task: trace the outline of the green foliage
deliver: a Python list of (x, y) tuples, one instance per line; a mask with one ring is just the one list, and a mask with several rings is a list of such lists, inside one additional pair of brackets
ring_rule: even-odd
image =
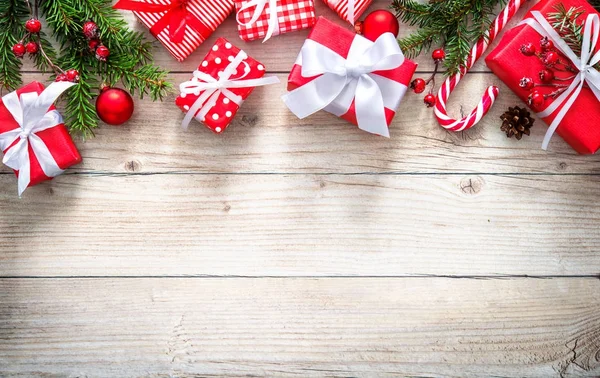
[[(120, 83), (134, 95), (148, 95), (154, 100), (162, 99), (171, 89), (172, 85), (165, 80), (168, 72), (152, 64), (151, 43), (145, 42), (142, 34), (130, 30), (126, 22), (112, 6), (112, 0), (54, 0), (40, 2), (40, 11), (59, 46), (59, 52), (55, 51), (42, 32), (39, 41), (47, 56), (58, 66), (65, 70), (74, 69), (79, 70), (80, 82), (64, 94), (66, 100), (65, 121), (72, 131), (80, 132), (85, 137), (93, 136), (93, 129), (97, 127), (98, 121), (93, 102), (103, 83), (112, 86)], [(13, 44), (25, 34), (23, 26), (25, 20), (30, 16), (27, 4), (24, 0), (0, 0), (0, 83), (6, 88), (15, 89), (21, 85), (20, 75), (21, 61), (15, 57), (11, 50)], [(92, 19), (97, 25), (102, 43), (109, 48), (111, 53), (106, 63), (98, 60), (88, 46), (88, 41), (82, 33), (83, 24)], [(52, 68), (42, 54), (38, 54), (33, 57), (36, 68), (46, 71)]]
[(504, 5), (505, 0), (431, 0), (427, 5), (413, 0), (393, 0), (391, 7), (402, 22), (419, 27), (417, 31), (398, 41), (405, 55), (412, 57), (418, 56), (423, 50), (427, 50), (434, 46), (444, 46), (446, 54), (445, 64), (448, 74), (456, 73), (467, 57), (471, 47), (480, 37), (484, 36), (495, 15), (495, 10), (498, 5)]

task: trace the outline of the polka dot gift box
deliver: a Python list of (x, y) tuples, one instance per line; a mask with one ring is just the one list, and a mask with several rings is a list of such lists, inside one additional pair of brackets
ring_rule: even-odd
[(255, 87), (279, 83), (279, 79), (275, 76), (265, 76), (265, 66), (249, 56), (224, 38), (219, 38), (195, 71), (191, 80), (180, 84), (180, 94), (176, 99), (176, 105), (187, 113), (181, 125), (186, 129), (193, 118), (205, 124), (209, 129), (218, 134), (223, 132), (232, 121), (244, 100), (249, 96)]
[(246, 41), (261, 39), (265, 42), (272, 36), (313, 27), (316, 21), (314, 4), (314, 0), (235, 0), (236, 16), (240, 38)]

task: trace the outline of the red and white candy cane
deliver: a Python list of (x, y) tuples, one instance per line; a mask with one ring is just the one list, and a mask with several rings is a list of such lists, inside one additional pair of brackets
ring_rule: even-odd
[(479, 39), (476, 44), (472, 47), (467, 60), (461, 67), (458, 73), (447, 78), (439, 90), (435, 106), (434, 113), (440, 125), (448, 130), (455, 131), (460, 131), (468, 129), (478, 123), (481, 119), (489, 110), (493, 104), (498, 94), (499, 90), (496, 86), (489, 86), (476, 108), (463, 118), (458, 120), (454, 119), (447, 115), (446, 103), (450, 94), (462, 78), (481, 56), (496, 37), (520, 7), (524, 0), (510, 0), (504, 9), (496, 18), (485, 36)]

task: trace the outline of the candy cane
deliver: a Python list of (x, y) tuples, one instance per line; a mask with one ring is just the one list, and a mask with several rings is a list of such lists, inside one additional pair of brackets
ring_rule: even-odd
[(477, 41), (477, 42), (472, 48), (467, 59), (460, 68), (458, 73), (447, 78), (442, 86), (440, 87), (436, 101), (434, 112), (439, 124), (447, 130), (456, 131), (461, 131), (469, 128), (478, 123), (481, 119), (490, 109), (500, 90), (495, 86), (489, 86), (476, 108), (471, 111), (467, 116), (459, 120), (455, 120), (447, 115), (446, 103), (449, 96), (461, 79), (483, 54), (507, 23), (518, 10), (522, 4), (522, 0), (510, 0), (504, 9), (496, 18), (487, 33)]

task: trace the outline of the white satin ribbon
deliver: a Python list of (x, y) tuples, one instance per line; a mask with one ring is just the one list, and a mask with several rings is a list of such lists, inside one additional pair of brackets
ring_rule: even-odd
[[(75, 84), (70, 82), (55, 82), (49, 85), (40, 95), (34, 92), (23, 93), (18, 97), (16, 90), (2, 97), (2, 102), (19, 126), (12, 130), (0, 134), (0, 150), (5, 151), (2, 162), (9, 167), (19, 171), (18, 178), (18, 193), (20, 197), (30, 183), (30, 164), (29, 145), (35, 155), (45, 175), (49, 177), (56, 177), (64, 171), (58, 166), (44, 141), (36, 133), (56, 126), (63, 123), (61, 115), (55, 110), (48, 111), (49, 108), (62, 93)], [(16, 144), (9, 148), (17, 140)]]
[[(219, 76), (218, 80), (209, 75), (198, 70), (194, 71), (194, 78), (190, 81), (183, 82), (180, 86), (181, 93), (188, 94), (193, 94), (199, 96), (186, 114), (182, 122), (182, 128), (187, 129), (192, 119), (196, 116), (203, 121), (211, 108), (215, 106), (218, 99), (221, 93), (236, 104), (241, 105), (243, 101), (242, 97), (230, 91), (228, 88), (242, 88), (262, 86), (278, 83), (280, 82), (278, 76), (269, 76), (256, 79), (241, 80), (249, 73), (249, 66), (243, 60), (249, 57), (242, 49)], [(234, 79), (230, 79), (242, 62), (246, 65), (245, 73), (240, 78)]]
[(521, 24), (527, 24), (535, 30), (541, 35), (547, 37), (553, 41), (556, 48), (562, 52), (577, 68), (579, 72), (566, 90), (558, 97), (545, 109), (541, 112), (537, 113), (542, 118), (550, 115), (562, 105), (562, 107), (549, 127), (543, 141), (542, 148), (546, 150), (550, 141), (558, 126), (580, 94), (585, 82), (600, 102), (600, 73), (593, 66), (600, 61), (600, 51), (594, 54), (595, 48), (600, 36), (600, 19), (597, 14), (589, 14), (586, 19), (584, 29), (582, 48), (580, 57), (577, 56), (568, 45), (552, 27), (539, 11), (532, 11), (533, 19), (529, 18), (522, 21)]
[(389, 131), (385, 114), (385, 108), (396, 109), (407, 87), (402, 84), (374, 73), (376, 71), (390, 70), (399, 67), (405, 60), (393, 33), (384, 33), (374, 43), (360, 36), (355, 36), (346, 59), (325, 46), (309, 39), (305, 41), (300, 53), (298, 63), (302, 65), (302, 77), (320, 76), (290, 92), (282, 97), (289, 109), (298, 117), (302, 119), (322, 109), (339, 116), (347, 113), (354, 99), (358, 127), (367, 132), (389, 137)]
[(355, 22), (355, 9), (356, 3), (355, 5), (355, 0), (348, 0), (348, 10), (347, 17), (349, 22), (354, 26)]
[[(262, 14), (268, 2), (269, 6), (268, 12), (269, 16), (267, 21), (268, 27), (266, 34), (263, 40), (263, 44), (273, 36), (280, 35), (277, 6), (277, 0), (250, 0), (250, 1), (243, 3), (236, 16), (237, 23), (250, 28), (258, 19)], [(253, 15), (249, 21), (245, 23), (242, 23), (239, 18), (243, 11), (256, 6)]]

